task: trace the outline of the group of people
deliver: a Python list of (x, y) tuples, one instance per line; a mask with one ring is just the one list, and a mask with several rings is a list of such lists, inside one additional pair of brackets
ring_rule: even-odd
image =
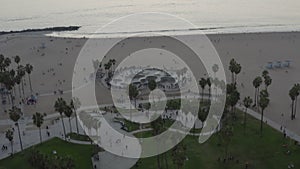
[(2, 151), (5, 151), (9, 148), (7, 146), (3, 145), (2, 147)]

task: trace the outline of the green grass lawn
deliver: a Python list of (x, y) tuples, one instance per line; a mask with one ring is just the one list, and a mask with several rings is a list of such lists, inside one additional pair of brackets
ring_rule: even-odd
[(53, 138), (53, 139), (25, 150), (22, 152), (16, 154), (12, 157), (9, 157), (2, 160), (0, 160), (0, 169), (33, 169), (30, 165), (27, 160), (29, 153), (31, 149), (37, 149), (42, 153), (52, 155), (53, 150), (57, 151), (57, 155), (64, 156), (70, 156), (74, 160), (76, 169), (91, 169), (92, 165), (91, 156), (93, 152), (93, 146), (91, 145), (80, 145), (66, 142), (58, 138)]
[(70, 133), (66, 135), (68, 136), (66, 137), (70, 137), (72, 140), (85, 141), (91, 141), (90, 137), (86, 135), (79, 134), (75, 133)]
[[(234, 124), (234, 134), (229, 146), (229, 154), (235, 158), (229, 161), (225, 163), (217, 159), (225, 157), (225, 148), (222, 144), (220, 135), (218, 134), (213, 135), (208, 141), (203, 144), (198, 144), (198, 138), (193, 136), (187, 136), (183, 141), (187, 148), (187, 160), (185, 163), (184, 169), (196, 169), (200, 168), (207, 169), (244, 169), (246, 161), (250, 164), (249, 169), (281, 169), (286, 168), (291, 163), (295, 164), (295, 168), (300, 168), (300, 147), (294, 144), (292, 140), (283, 138), (283, 134), (266, 125), (264, 125), (263, 137), (260, 137), (259, 127), (260, 122), (252, 117), (248, 117), (247, 129), (245, 135), (244, 133), (242, 121), (243, 114), (238, 112), (238, 117)], [(51, 140), (44, 143), (28, 149), (11, 157), (4, 159), (0, 161), (0, 169), (32, 169), (27, 161), (29, 150), (34, 148), (39, 150), (41, 153), (52, 154), (52, 150), (56, 150), (58, 155), (64, 156), (65, 155), (71, 156), (75, 160), (76, 169), (88, 169), (92, 168), (91, 157), (93, 150), (93, 146), (89, 145), (79, 145), (66, 142), (57, 138)], [(140, 159), (138, 163), (138, 167), (133, 167), (133, 169), (137, 168), (142, 169), (157, 169), (157, 161), (155, 156), (150, 158)], [(167, 154), (167, 160), (169, 169), (177, 168), (173, 164), (170, 150)], [(137, 137), (151, 137), (151, 131), (136, 134)], [(287, 147), (283, 147), (284, 143), (288, 145)], [(290, 154), (286, 153), (290, 150)]]
[[(225, 163), (218, 161), (218, 158), (224, 158), (225, 154), (225, 149), (220, 140), (220, 135), (216, 134), (211, 137), (208, 141), (203, 144), (198, 143), (197, 137), (190, 136), (186, 137), (183, 141), (187, 148), (187, 157), (188, 159), (185, 164), (184, 169), (197, 169), (201, 168), (206, 169), (244, 169), (247, 161), (249, 164), (249, 169), (281, 169), (286, 168), (291, 163), (295, 164), (295, 168), (300, 168), (300, 147), (295, 145), (292, 140), (283, 138), (283, 134), (264, 124), (263, 137), (260, 137), (259, 127), (260, 123), (259, 121), (253, 118), (248, 118), (246, 134), (244, 134), (242, 119), (242, 113), (238, 113), (238, 118), (234, 125), (234, 134), (229, 146), (229, 152), (235, 159)], [(133, 169), (137, 168), (144, 169), (157, 169), (157, 161), (155, 156), (150, 158), (140, 159), (138, 163), (138, 167), (133, 167)], [(170, 169), (177, 168), (173, 164), (170, 151), (167, 153), (168, 165)], [(145, 132), (136, 134), (137, 137), (149, 137), (152, 132)], [(288, 144), (287, 148), (283, 147), (283, 144)], [(285, 152), (290, 151), (290, 156)]]

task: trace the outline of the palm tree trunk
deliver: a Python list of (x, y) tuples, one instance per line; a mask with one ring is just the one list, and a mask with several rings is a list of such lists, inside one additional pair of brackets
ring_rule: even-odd
[(294, 114), (293, 119), (295, 119), (297, 111), (297, 97), (296, 95), (295, 105), (294, 103), (295, 107), (294, 110)]
[(61, 113), (61, 120), (63, 128), (64, 135), (65, 141), (66, 139), (66, 134), (65, 127), (63, 119), (63, 115)]
[(11, 104), (11, 100), (12, 101), (9, 94), (7, 92), (6, 95), (8, 99), (8, 104)]
[(78, 122), (76, 110), (74, 111), (75, 115), (76, 126), (77, 134), (79, 134)]
[(257, 88), (255, 88), (255, 93), (254, 100), (255, 98), (254, 103), (256, 107), (257, 104)]
[(202, 87), (202, 103), (204, 100), (204, 89)]
[(20, 142), (21, 150), (23, 150), (23, 148), (21, 136), (20, 131), (19, 124), (16, 124), (18, 129), (19, 140)]
[(244, 114), (245, 112), (244, 117), (244, 134), (246, 134), (246, 123), (247, 113), (247, 109), (246, 107)]
[(161, 156), (157, 155), (157, 159), (158, 169), (161, 169), (160, 161), (160, 157)]
[(292, 107), (291, 116), (291, 120), (293, 120), (294, 110), (294, 100), (292, 100)]
[(72, 127), (71, 122), (71, 118), (69, 116), (69, 121), (70, 133), (72, 133)]
[(30, 88), (31, 94), (33, 92), (31, 80), (30, 74), (28, 74), (29, 84), (30, 84)]
[(14, 104), (14, 99), (12, 93), (10, 93), (11, 100), (12, 106), (13, 108)]
[(261, 113), (261, 122), (260, 126), (261, 136), (262, 138), (263, 126), (263, 116), (264, 118), (263, 113), (264, 115), (264, 110), (262, 108)]
[(24, 87), (24, 83), (22, 78), (21, 84), (22, 86), (22, 90), (23, 96), (25, 96)]
[(18, 85), (19, 91), (19, 97), (21, 98), (22, 97), (21, 88), (20, 84)]
[(13, 141), (10, 141), (11, 147), (11, 154), (13, 155), (14, 154), (13, 145)]
[(164, 154), (165, 158), (163, 159), (165, 159), (166, 169), (168, 169), (168, 164), (167, 157), (167, 153)]
[(41, 128), (39, 126), (39, 133), (40, 139), (40, 143), (42, 143), (42, 137), (41, 132)]

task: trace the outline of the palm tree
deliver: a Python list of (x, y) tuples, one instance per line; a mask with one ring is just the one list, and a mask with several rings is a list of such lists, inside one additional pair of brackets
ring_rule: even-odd
[(295, 119), (297, 106), (297, 97), (299, 96), (300, 88), (300, 84), (294, 84), (294, 86), (290, 89), (289, 94), (290, 97), (292, 101), (292, 105), (291, 120)]
[(22, 77), (18, 74), (17, 74), (14, 80), (15, 80), (15, 83), (18, 84), (19, 94), (20, 97), (22, 97), (21, 88), (21, 83)]
[(212, 83), (211, 82), (211, 78), (207, 78), (206, 83), (208, 85), (209, 89), (209, 100), (211, 97), (211, 87)]
[(204, 100), (204, 90), (207, 83), (206, 79), (205, 78), (201, 78), (199, 81), (199, 84), (202, 90), (202, 103)]
[(8, 129), (5, 134), (5, 136), (9, 141), (11, 145), (11, 153), (13, 156), (13, 144), (14, 134), (12, 130), (10, 129)]
[(264, 111), (267, 106), (268, 106), (270, 101), (268, 97), (268, 92), (265, 90), (261, 91), (260, 94), (259, 105), (261, 109), (261, 123), (260, 127), (261, 135), (262, 136), (263, 125)]
[(230, 62), (229, 69), (231, 73), (232, 77), (232, 83), (234, 83), (234, 76), (236, 61), (233, 59), (231, 59)]
[(204, 127), (204, 123), (208, 115), (208, 112), (210, 112), (206, 109), (202, 109), (204, 108), (199, 107), (198, 115), (198, 119), (202, 122), (202, 129)]
[(24, 77), (26, 73), (25, 72), (25, 67), (23, 65), (19, 65), (17, 69), (17, 72), (21, 80), (22, 89), (23, 95), (24, 96), (25, 96), (24, 87), (23, 77)]
[[(155, 120), (152, 120), (150, 124), (151, 124), (152, 131), (152, 135), (155, 136), (159, 135), (163, 130), (163, 120), (160, 118), (159, 118)], [(160, 155), (157, 155), (157, 161), (158, 169), (162, 168), (161, 167)]]
[(33, 119), (33, 122), (39, 129), (40, 143), (42, 143), (42, 140), (41, 127), (44, 121), (44, 116), (45, 118), (46, 114), (42, 114), (38, 112), (37, 111), (34, 115), (33, 113), (32, 121)]
[(265, 69), (262, 73), (262, 77), (265, 78), (268, 76), (269, 76), (269, 72), (266, 70)]
[(297, 111), (297, 100), (299, 99), (297, 99), (300, 93), (300, 84), (298, 83), (294, 85), (295, 91), (296, 91), (295, 94), (296, 100), (295, 98), (295, 102), (294, 117), (293, 118), (295, 119)]
[(293, 120), (294, 114), (294, 105), (296, 97), (296, 92), (297, 92), (295, 88), (293, 86), (289, 91), (289, 95), (292, 101), (291, 110), (291, 120)]
[(21, 60), (19, 56), (18, 55), (14, 57), (15, 64), (16, 63), (19, 67), (19, 64)]
[(58, 98), (56, 101), (54, 106), (55, 110), (55, 111), (59, 112), (61, 116), (61, 120), (63, 128), (64, 136), (66, 140), (66, 134), (64, 122), (63, 118), (63, 114), (66, 109), (67, 105), (65, 100), (62, 98)]
[(267, 75), (267, 77), (266, 75), (264, 81), (266, 89), (265, 87), (265, 89), (268, 90), (268, 86), (270, 86), (272, 82), (272, 78), (271, 77)]
[(72, 133), (71, 118), (71, 117), (73, 113), (73, 111), (71, 107), (70, 106), (66, 106), (64, 113), (66, 117), (67, 116), (69, 120), (70, 133)]
[(234, 82), (236, 85), (237, 81), (237, 76), (241, 71), (241, 65), (238, 63), (236, 63), (234, 71), (235, 75)]
[(232, 83), (235, 84), (236, 84), (237, 79), (237, 75), (241, 72), (241, 65), (234, 60), (236, 59), (231, 59), (230, 62), (229, 69), (232, 75)]
[(173, 162), (177, 167), (177, 169), (182, 169), (186, 160), (186, 151), (187, 149), (185, 145), (181, 142), (172, 149), (172, 156)]
[(254, 104), (255, 107), (257, 104), (258, 99), (256, 98), (258, 98), (259, 88), (262, 83), (262, 78), (259, 76), (257, 76), (253, 81), (253, 85), (255, 88)]
[(234, 120), (236, 116), (235, 115), (235, 107), (238, 102), (240, 99), (240, 94), (236, 89), (234, 90), (230, 93), (227, 95), (227, 99), (226, 100), (231, 107), (231, 111), (233, 115)]
[(14, 106), (13, 105), (12, 109), (9, 110), (9, 116), (11, 120), (15, 123), (15, 126), (17, 126), (18, 130), (19, 139), (21, 148), (21, 150), (23, 150), (22, 139), (21, 137), (19, 124), (18, 122), (21, 117), (22, 114), (21, 109), (18, 108)]
[(136, 106), (136, 99), (139, 93), (139, 92), (136, 86), (132, 84), (130, 84), (129, 87), (129, 94), (128, 92), (130, 99), (130, 100), (134, 100), (135, 104), (135, 108)]
[(150, 91), (153, 91), (157, 86), (156, 81), (154, 79), (150, 79), (152, 80), (149, 80), (148, 85), (149, 90), (150, 88)]
[(25, 70), (28, 75), (29, 85), (30, 83), (30, 90), (32, 94), (33, 91), (31, 81), (30, 75), (33, 70), (33, 66), (29, 64), (27, 64), (26, 63)]
[(248, 96), (244, 98), (243, 102), (245, 107), (244, 118), (244, 135), (246, 132), (246, 123), (247, 113), (247, 109), (252, 105), (253, 101), (250, 97), (251, 96)]
[(152, 79), (148, 81), (148, 87), (150, 91), (154, 91), (152, 90), (156, 89), (157, 85), (155, 80), (153, 79)]
[(229, 125), (225, 126), (221, 131), (221, 135), (223, 139), (225, 148), (225, 157), (226, 159), (228, 155), (228, 151), (230, 143), (232, 139), (231, 139), (233, 135), (233, 127)]
[(76, 111), (80, 106), (81, 104), (78, 98), (73, 98), (70, 103), (70, 107), (73, 109), (75, 115), (76, 125), (77, 134), (79, 134), (78, 121), (77, 116), (77, 112)]

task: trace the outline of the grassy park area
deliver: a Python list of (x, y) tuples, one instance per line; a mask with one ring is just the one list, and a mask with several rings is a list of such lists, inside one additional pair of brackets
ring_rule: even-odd
[[(220, 133), (212, 136), (208, 141), (203, 144), (198, 143), (197, 137), (192, 136), (188, 136), (182, 141), (186, 147), (186, 155), (187, 159), (184, 166), (185, 169), (203, 168), (207, 169), (211, 168), (216, 169), (230, 168), (231, 169), (244, 169), (247, 162), (248, 164), (248, 168), (253, 169), (277, 169), (288, 168), (288, 165), (293, 164), (296, 168), (300, 166), (300, 148), (298, 145), (294, 145), (294, 141), (284, 137), (283, 134), (264, 124), (263, 136), (261, 138), (259, 129), (260, 125), (259, 121), (249, 116), (245, 135), (242, 120), (243, 114), (238, 112), (238, 118), (234, 124), (233, 134), (228, 145), (228, 153), (226, 162), (224, 162), (225, 154), (225, 148), (223, 139)], [(150, 157), (152, 158), (140, 159), (137, 165), (132, 168), (149, 169), (157, 169), (157, 157)], [(167, 154), (168, 168), (178, 168), (173, 164), (171, 150)], [(151, 136), (151, 131), (140, 133), (136, 134), (137, 137), (147, 137)], [(233, 159), (228, 160), (229, 156)]]
[(80, 145), (67, 142), (62, 140), (58, 138), (55, 138), (48, 141), (30, 148), (23, 151), (19, 153), (15, 154), (11, 157), (6, 158), (2, 160), (0, 160), (0, 169), (33, 169), (30, 165), (28, 161), (30, 151), (36, 149), (34, 150), (39, 150), (41, 153), (55, 156), (52, 151), (57, 151), (57, 155), (70, 157), (74, 160), (75, 166), (76, 169), (81, 169), (85, 168), (87, 169), (92, 168), (92, 165), (91, 156), (93, 152), (93, 146), (91, 145)]
[[(246, 163), (249, 163), (248, 168), (253, 169), (275, 169), (288, 168), (288, 165), (293, 164), (295, 167), (300, 166), (300, 147), (294, 144), (294, 141), (284, 137), (282, 133), (275, 130), (267, 125), (264, 125), (262, 137), (259, 129), (260, 125), (260, 121), (248, 116), (246, 129), (244, 132), (243, 117), (244, 114), (240, 111), (237, 112), (237, 118), (233, 123), (233, 134), (230, 138), (226, 138), (227, 144), (225, 145), (225, 139), (221, 132), (212, 136), (208, 141), (203, 144), (198, 144), (198, 137), (192, 136), (187, 136), (183, 141), (183, 143), (186, 147), (186, 160), (184, 166), (185, 169), (205, 168), (224, 169), (222, 168), (238, 169), (245, 168)], [(21, 165), (23, 169), (33, 169), (28, 162), (28, 156), (31, 150), (38, 150), (42, 153), (54, 156), (53, 151), (57, 151), (57, 155), (72, 157), (70, 158), (74, 159), (76, 169), (88, 168), (92, 168), (91, 157), (94, 148), (90, 145), (79, 145), (66, 142), (58, 138), (56, 138), (25, 150), (23, 152), (15, 154), (13, 157), (9, 157), (0, 161), (0, 169), (19, 169)], [(151, 158), (140, 159), (134, 168), (147, 169), (157, 169), (157, 157), (149, 157)], [(178, 168), (173, 164), (172, 151), (170, 150), (167, 154), (166, 158), (168, 164), (168, 168)], [(135, 134), (136, 137), (152, 137), (152, 131), (148, 131)], [(161, 159), (163, 168), (166, 168), (165, 161)], [(79, 136), (79, 140), (87, 138)], [(225, 151), (227, 145), (228, 151), (227, 155)], [(194, 131), (199, 133), (199, 130)]]

